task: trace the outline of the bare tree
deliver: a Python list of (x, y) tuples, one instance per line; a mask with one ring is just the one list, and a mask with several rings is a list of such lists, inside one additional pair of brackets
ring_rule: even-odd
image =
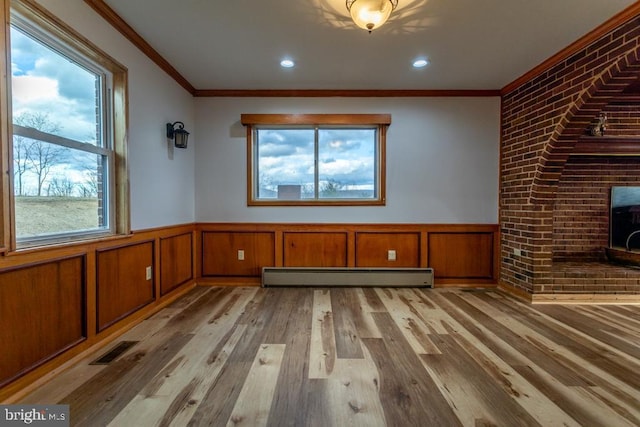
[(86, 179), (79, 187), (82, 197), (96, 197), (98, 193), (98, 174), (96, 170), (86, 169), (84, 173)]
[(302, 188), (301, 192), (304, 196), (305, 197), (309, 197), (313, 198), (315, 195), (315, 185), (312, 183), (308, 183), (306, 184), (302, 184)]
[(32, 169), (37, 176), (38, 183), (37, 184), (37, 196), (41, 196), (43, 185), (51, 170), (61, 156), (62, 152), (60, 147), (39, 141), (38, 141), (33, 144), (33, 151), (30, 160), (30, 164)]
[[(18, 185), (19, 195), (24, 191), (23, 177), (24, 173), (28, 171), (34, 173), (37, 177), (37, 195), (41, 196), (44, 183), (48, 176), (53, 166), (60, 160), (63, 155), (63, 149), (59, 146), (42, 141), (32, 140), (18, 136), (14, 136), (14, 162), (16, 165), (16, 172), (18, 179)], [(48, 114), (26, 112), (16, 117), (14, 123), (25, 127), (29, 127), (47, 133), (54, 133), (60, 130), (60, 126), (49, 119)], [(18, 146), (16, 149), (16, 142)]]
[(23, 179), (24, 174), (29, 170), (29, 164), (28, 160), (30, 156), (30, 142), (25, 138), (20, 136), (14, 135), (13, 140), (13, 151), (14, 173), (16, 188), (16, 195), (21, 196), (26, 195)]
[(339, 181), (332, 179), (327, 180), (321, 187), (320, 191), (322, 195), (327, 196), (331, 196), (335, 197), (344, 189), (345, 185)]
[(66, 197), (72, 196), (75, 188), (75, 184), (66, 178), (59, 179), (57, 178), (52, 178), (48, 185), (47, 192), (47, 196)]

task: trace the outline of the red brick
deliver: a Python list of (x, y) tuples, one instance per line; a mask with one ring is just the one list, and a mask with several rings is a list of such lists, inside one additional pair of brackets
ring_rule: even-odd
[[(500, 205), (500, 218), (503, 250), (501, 280), (517, 288), (533, 292), (619, 292), (622, 286), (630, 286), (625, 292), (640, 292), (638, 277), (606, 277), (606, 273), (589, 270), (592, 274), (566, 283), (553, 282), (553, 268), (558, 260), (589, 261), (602, 260), (602, 248), (608, 241), (609, 188), (615, 184), (640, 185), (640, 163), (634, 158), (596, 158), (570, 157), (571, 151), (577, 140), (587, 133), (602, 110), (609, 116), (607, 135), (637, 135), (640, 131), (640, 119), (635, 106), (617, 105), (609, 102), (637, 79), (640, 44), (640, 18), (636, 18), (597, 40), (589, 46), (503, 96), (502, 103)], [(528, 255), (512, 259), (513, 248), (521, 249)]]

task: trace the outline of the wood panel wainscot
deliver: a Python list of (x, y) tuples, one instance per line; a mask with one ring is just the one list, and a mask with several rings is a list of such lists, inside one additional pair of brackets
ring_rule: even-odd
[(63, 352), (78, 343), (86, 339), (85, 318), (85, 257), (77, 256), (0, 272), (0, 342), (2, 346), (0, 353), (0, 387)]
[(346, 267), (348, 262), (348, 234), (345, 232), (283, 232), (283, 238), (284, 242), (283, 247), (283, 265), (286, 267)]
[(106, 345), (125, 331), (182, 295), (195, 285), (195, 225), (190, 223), (135, 231), (130, 234), (102, 239), (31, 248), (0, 254), (0, 341), (2, 348), (0, 355), (0, 402), (11, 403), (18, 401), (21, 395), (49, 380), (69, 364)]
[(199, 283), (239, 285), (244, 284), (259, 285), (262, 267), (361, 267), (419, 268), (432, 267), (435, 271), (435, 284), (456, 286), (497, 285), (499, 266), (497, 262), (499, 250), (498, 225), (490, 224), (327, 224), (241, 223), (201, 223), (196, 226), (198, 235), (196, 247), (202, 252), (196, 256), (201, 262)]
[(132, 245), (98, 251), (97, 256), (97, 330), (101, 331), (109, 326), (153, 301), (155, 297), (153, 274), (149, 278), (148, 271), (153, 272), (154, 243), (150, 241)]
[(188, 232), (180, 235), (172, 236), (160, 239), (160, 294), (164, 295), (183, 284), (193, 279), (193, 244), (192, 233)]
[(428, 234), (428, 242), (429, 252), (428, 263), (430, 267), (434, 268), (435, 277), (440, 278), (469, 280), (473, 279), (490, 280), (494, 279), (494, 233), (484, 233), (434, 232)]
[(202, 276), (247, 276), (260, 277), (263, 266), (273, 266), (275, 258), (275, 237), (273, 232), (223, 231), (215, 232), (205, 231), (202, 236)]
[(420, 266), (420, 233), (416, 232), (412, 233), (398, 232), (391, 233), (369, 232), (358, 232), (356, 235), (356, 267), (387, 267), (416, 268)]

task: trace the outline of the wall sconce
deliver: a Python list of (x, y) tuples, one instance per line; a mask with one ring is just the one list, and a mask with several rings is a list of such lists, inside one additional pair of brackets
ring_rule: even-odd
[[(189, 134), (184, 128), (184, 123), (177, 121), (173, 123), (167, 123), (166, 128), (167, 138), (174, 140), (175, 147), (180, 148), (187, 148), (187, 142)], [(179, 127), (176, 129), (176, 125)]]
[(355, 24), (359, 27), (366, 30), (371, 34), (371, 31), (380, 27), (387, 21), (391, 13), (398, 6), (398, 0), (346, 0), (346, 7), (349, 12)]

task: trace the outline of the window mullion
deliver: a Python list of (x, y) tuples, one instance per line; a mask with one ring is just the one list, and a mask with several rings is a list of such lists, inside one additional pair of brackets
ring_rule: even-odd
[[(107, 78), (104, 74), (100, 80), (100, 85), (102, 90), (98, 92), (100, 96), (99, 102), (102, 107), (103, 115), (100, 120), (101, 125), (100, 134), (101, 141), (98, 145), (111, 151), (114, 151), (113, 140), (113, 104), (111, 101), (113, 98), (111, 83), (107, 84)], [(102, 95), (106, 92), (106, 97)]]
[(13, 124), (13, 134), (27, 138), (44, 142), (64, 147), (99, 155), (108, 155), (111, 151), (104, 148), (63, 137), (40, 131), (36, 129), (20, 126), (22, 125)]
[(381, 172), (381, 162), (380, 164), (381, 156), (381, 152), (380, 154), (381, 146), (380, 129), (379, 125), (374, 134), (376, 147), (374, 154), (374, 167), (376, 172), (374, 178), (374, 198), (380, 198)]
[(253, 188), (254, 196), (256, 199), (260, 197), (260, 178), (259, 160), (258, 162), (260, 146), (259, 141), (259, 133), (257, 129), (255, 129), (251, 132), (255, 142), (253, 145), (253, 150), (249, 155), (253, 155), (252, 164), (255, 169), (254, 181), (252, 186)]
[(314, 129), (314, 199), (317, 200), (319, 199), (319, 128), (317, 125)]

